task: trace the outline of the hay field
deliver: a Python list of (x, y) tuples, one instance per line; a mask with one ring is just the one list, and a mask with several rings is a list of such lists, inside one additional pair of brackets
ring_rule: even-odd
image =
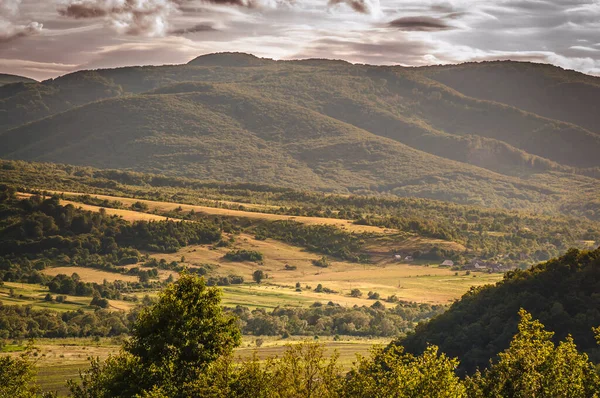
[[(214, 207), (182, 204), (169, 202), (163, 202), (104, 195), (90, 194), (89, 196), (104, 200), (119, 201), (125, 205), (130, 206), (137, 202), (145, 203), (150, 211), (165, 212), (172, 211), (180, 207), (185, 212), (193, 211), (212, 215), (216, 215), (238, 217), (253, 219), (278, 220), (291, 220), (303, 223), (309, 225), (316, 225), (320, 224), (329, 225), (333, 225), (341, 229), (352, 232), (392, 233), (396, 231), (379, 227), (358, 225), (354, 224), (352, 220), (347, 220), (331, 218), (296, 216), (281, 215), (248, 211), (227, 209)], [(82, 193), (52, 191), (67, 196), (80, 196), (87, 195)], [(86, 210), (98, 209), (98, 206), (89, 206), (78, 204)], [(126, 210), (121, 210), (123, 215), (132, 215)], [(64, 203), (70, 203), (66, 199)], [(120, 214), (111, 212), (108, 214)], [(246, 206), (245, 204), (240, 203), (238, 204)]]
[[(242, 275), (248, 283), (252, 281), (252, 273), (259, 268), (270, 276), (260, 287), (255, 284), (238, 287), (236, 303), (242, 302), (240, 295), (244, 294), (247, 305), (271, 307), (271, 301), (289, 304), (290, 300), (301, 305), (316, 301), (326, 302), (332, 301), (342, 305), (372, 305), (374, 301), (365, 299), (368, 291), (378, 292), (384, 298), (395, 295), (402, 300), (436, 304), (446, 304), (461, 297), (470, 287), (493, 283), (503, 279), (501, 274), (474, 273), (467, 275), (463, 272), (456, 273), (447, 268), (392, 262), (389, 255), (378, 262), (371, 264), (360, 264), (334, 260), (328, 268), (315, 267), (311, 261), (321, 256), (275, 240), (258, 241), (249, 235), (242, 234), (236, 239), (235, 248), (254, 250), (260, 251), (264, 256), (263, 266), (250, 262), (230, 262), (222, 257), (231, 249), (225, 248), (212, 248), (208, 246), (190, 246), (172, 254), (157, 254), (152, 256), (170, 261), (180, 261), (181, 255), (185, 257), (185, 264), (191, 267), (205, 263), (216, 265), (215, 273), (219, 275)], [(315, 293), (314, 289), (320, 283), (325, 287), (337, 291), (337, 294)], [(365, 295), (360, 298), (349, 297), (349, 292), (358, 287)], [(267, 300), (257, 295), (269, 292), (274, 296)], [(296, 293), (295, 286), (299, 281), (304, 291)], [(285, 264), (297, 267), (295, 270), (285, 270)], [(252, 291), (258, 296), (254, 300)], [(224, 298), (227, 300), (227, 289)]]
[(127, 275), (88, 268), (82, 267), (70, 267), (66, 266), (64, 267), (59, 267), (47, 268), (40, 272), (46, 275), (55, 276), (60, 274), (71, 275), (76, 272), (84, 282), (92, 282), (101, 284), (105, 281), (112, 282), (119, 280), (129, 282), (134, 282), (138, 280), (137, 276)]

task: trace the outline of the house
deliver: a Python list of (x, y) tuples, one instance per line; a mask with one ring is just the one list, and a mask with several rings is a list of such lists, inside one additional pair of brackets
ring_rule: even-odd
[(454, 262), (451, 260), (446, 260), (439, 266), (447, 266), (451, 267), (454, 266)]
[(395, 256), (394, 254), (394, 259), (398, 261), (402, 260), (402, 255), (398, 254), (396, 254)]
[(410, 262), (414, 261), (414, 258), (411, 256), (406, 256), (404, 259), (405, 261)]
[(474, 267), (474, 269), (481, 270), (489, 268), (483, 263), (475, 262)]

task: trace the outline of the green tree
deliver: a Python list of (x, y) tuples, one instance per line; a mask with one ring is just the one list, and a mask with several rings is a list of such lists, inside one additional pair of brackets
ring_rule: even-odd
[(414, 356), (404, 352), (402, 347), (391, 345), (388, 349), (374, 348), (370, 358), (360, 358), (347, 376), (343, 396), (350, 398), (385, 398), (389, 397), (408, 398), (459, 398), (466, 397), (466, 391), (464, 385), (455, 373), (458, 361), (438, 353), (438, 348), (430, 345), (421, 356)]
[(35, 373), (33, 364), (27, 359), (27, 354), (16, 358), (12, 358), (8, 356), (0, 356), (0, 397), (23, 398), (34, 398), (39, 391), (34, 382)]
[(92, 363), (90, 370), (83, 374), (81, 387), (70, 384), (72, 394), (75, 398), (86, 397), (132, 397), (139, 394), (161, 391), (170, 397), (184, 397), (186, 385), (198, 379), (206, 369), (208, 365), (224, 355), (228, 355), (241, 342), (241, 335), (235, 318), (224, 313), (220, 304), (221, 292), (216, 288), (207, 287), (204, 280), (196, 276), (184, 273), (178, 281), (170, 285), (160, 294), (157, 302), (141, 311), (132, 328), (131, 339), (125, 344), (121, 353), (108, 359), (104, 364)]
[(258, 284), (259, 284), (263, 281), (262, 280), (267, 278), (267, 275), (261, 270), (255, 270), (252, 276), (254, 281)]
[(199, 378), (187, 392), (188, 396), (200, 397), (237, 398), (255, 397), (266, 398), (338, 398), (343, 380), (337, 354), (330, 356), (325, 354), (325, 347), (321, 344), (308, 341), (286, 346), (286, 350), (281, 358), (269, 358), (261, 361), (256, 354), (251, 358), (236, 364), (232, 356), (222, 358), (211, 364), (207, 372)]
[(499, 354), (499, 360), (482, 373), (477, 371), (472, 378), (466, 379), (470, 397), (562, 397), (566, 398), (589, 397), (597, 396), (600, 389), (599, 377), (586, 354), (578, 352), (574, 343), (570, 336), (556, 346), (552, 341), (553, 332), (546, 331), (540, 322), (532, 319), (530, 314), (521, 308), (519, 314), (521, 319), (518, 328), (518, 332), (512, 340), (508, 349)]

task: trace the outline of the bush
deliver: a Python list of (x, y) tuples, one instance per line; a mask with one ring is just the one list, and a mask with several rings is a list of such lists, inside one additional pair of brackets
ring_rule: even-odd
[(246, 261), (259, 262), (263, 260), (263, 254), (257, 251), (247, 250), (233, 250), (228, 252), (224, 257), (226, 259), (231, 261), (240, 262)]
[(360, 297), (364, 294), (357, 288), (351, 290), (350, 296), (355, 297)]
[(370, 292), (372, 291), (368, 292), (368, 299), (375, 300), (379, 300), (380, 298), (380, 294), (376, 292)]
[(312, 260), (312, 264), (318, 267), (326, 268), (330, 266), (330, 261), (329, 263), (328, 259), (324, 256), (317, 260)]

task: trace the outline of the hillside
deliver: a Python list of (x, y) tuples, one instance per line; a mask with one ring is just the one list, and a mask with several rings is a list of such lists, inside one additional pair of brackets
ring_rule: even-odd
[(0, 156), (4, 158), (68, 163), (228, 181), (243, 181), (339, 192), (380, 192), (496, 207), (533, 209), (537, 204), (570, 214), (595, 213), (593, 193), (598, 191), (600, 136), (595, 129), (597, 113), (592, 110), (594, 101), (578, 101), (581, 117), (568, 119), (555, 112), (545, 111), (549, 102), (560, 103), (560, 92), (542, 89), (565, 81), (585, 87), (586, 98), (600, 98), (598, 78), (577, 75), (555, 68), (535, 74), (526, 63), (498, 63), (504, 86), (521, 85), (525, 75), (538, 90), (531, 90), (531, 103), (542, 104), (536, 108), (508, 97), (492, 87), (478, 92), (455, 82), (477, 77), (485, 67), (477, 64), (431, 68), (376, 67), (329, 60), (275, 61), (237, 53), (203, 55), (185, 65), (83, 71), (37, 84), (0, 88)]
[(415, 333), (398, 342), (410, 352), (423, 351), (427, 344), (438, 345), (442, 351), (453, 357), (458, 357), (463, 371), (472, 372), (478, 367), (483, 368), (489, 365), (489, 359), (508, 347), (511, 338), (517, 329), (519, 308), (523, 308), (556, 333), (555, 340), (562, 340), (570, 334), (580, 350), (586, 351), (595, 362), (600, 361), (600, 354), (591, 329), (600, 325), (600, 295), (600, 249), (591, 252), (572, 250), (562, 257), (535, 266), (528, 270), (508, 273), (502, 281), (493, 286), (474, 288), (466, 294), (446, 312), (426, 324), (418, 326)]
[(14, 83), (35, 83), (36, 81), (32, 79), (25, 77), (15, 75), (5, 74), (1, 74), (0, 72), (0, 86), (1, 86)]
[(529, 63), (501, 62), (496, 61), (477, 64), (467, 64), (454, 66), (425, 68), (424, 74), (469, 96), (508, 104), (539, 115), (560, 120), (578, 125), (596, 133), (600, 132), (598, 110), (598, 91), (600, 87), (600, 79), (577, 72), (564, 70), (550, 65)]

